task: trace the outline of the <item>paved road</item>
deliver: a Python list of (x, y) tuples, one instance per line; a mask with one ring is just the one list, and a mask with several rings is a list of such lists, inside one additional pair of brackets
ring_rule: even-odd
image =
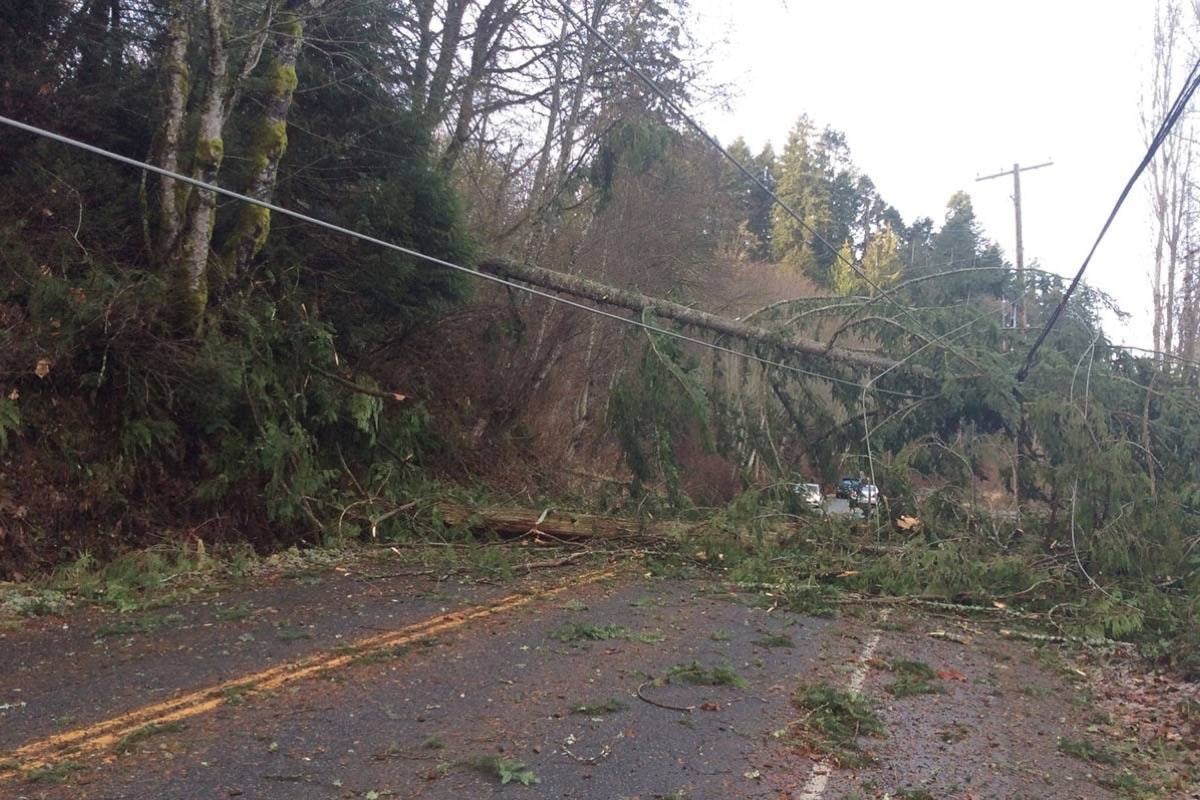
[(833, 496), (829, 496), (825, 498), (824, 507), (826, 513), (832, 515), (860, 514), (859, 510), (850, 508), (848, 499), (839, 499)]
[[(571, 798), (875, 798), (919, 787), (935, 797), (975, 797), (1108, 798), (1097, 769), (1056, 753), (1055, 736), (1084, 736), (1085, 709), (1071, 702), (1078, 690), (1042, 668), (1026, 647), (975, 633), (971, 646), (926, 635), (952, 623), (915, 617), (814, 619), (780, 610), (778, 598), (734, 594), (723, 584), (647, 579), (633, 566), (615, 571), (559, 573), (553, 578), (490, 586), (402, 577), (374, 580), (334, 574), (316, 585), (286, 581), (136, 618), (170, 621), (111, 636), (113, 618), (98, 614), (36, 620), (0, 634), (0, 798), (448, 798), (508, 796)], [(815, 682), (859, 688), (880, 708), (888, 736), (863, 742), (878, 762), (858, 769), (837, 769), (781, 733), (802, 716), (790, 701), (798, 685)], [(886, 665), (896, 659), (921, 660), (942, 673), (938, 694), (894, 698)], [(661, 680), (677, 665), (732, 669), (741, 685), (706, 686)], [(501, 784), (495, 766), (520, 775), (519, 761), (541, 782), (530, 788)], [(612, 639), (576, 638), (608, 626)]]

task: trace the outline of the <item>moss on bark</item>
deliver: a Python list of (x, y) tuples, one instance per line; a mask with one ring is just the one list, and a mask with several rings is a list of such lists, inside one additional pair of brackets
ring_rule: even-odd
[(209, 168), (216, 168), (222, 163), (224, 152), (224, 143), (220, 137), (209, 139), (201, 139), (196, 142), (195, 155), (198, 165)]

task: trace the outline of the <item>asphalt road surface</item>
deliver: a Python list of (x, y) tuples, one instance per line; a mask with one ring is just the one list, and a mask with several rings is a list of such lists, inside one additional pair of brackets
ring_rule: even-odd
[[(0, 628), (0, 798), (364, 798), (800, 798), (1108, 798), (1102, 768), (1059, 754), (1057, 736), (1085, 736), (1088, 712), (1078, 687), (1036, 658), (1031, 646), (957, 628), (954, 622), (853, 607), (835, 618), (808, 618), (779, 609), (777, 598), (739, 593), (731, 584), (647, 578), (634, 564), (595, 571), (555, 571), (500, 585), (369, 574), (354, 568), (315, 581), (286, 579), (179, 607), (119, 617), (93, 612), (35, 619)], [(787, 732), (807, 716), (791, 701), (798, 687), (820, 683), (861, 692), (879, 711), (885, 735), (860, 741), (866, 756), (854, 767), (840, 767)], [(936, 693), (899, 697), (890, 690), (896, 660), (920, 661), (938, 672)], [(723, 685), (688, 684), (680, 667), (726, 676)]]
[(856, 510), (851, 508), (847, 499), (840, 499), (833, 496), (827, 496), (824, 502), (824, 508), (826, 513), (832, 515), (842, 515), (854, 513), (861, 513)]

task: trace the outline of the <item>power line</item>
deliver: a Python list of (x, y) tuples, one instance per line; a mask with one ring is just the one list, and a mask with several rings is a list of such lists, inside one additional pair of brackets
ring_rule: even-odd
[(1069, 286), (1027, 354), (1023, 364), (1016, 375), (1017, 383), (1023, 383), (1031, 369), (1035, 355), (1056, 323), (1082, 278), (1094, 255), (1138, 179), (1153, 160), (1162, 143), (1183, 112), (1200, 83), (1200, 60), (1193, 67), (1187, 79), (1152, 140), (1145, 155), (1124, 187), (1091, 248)]
[(883, 299), (887, 300), (915, 323), (919, 332), (926, 334), (933, 343), (941, 342), (947, 350), (979, 370), (979, 365), (963, 354), (958, 352), (940, 337), (925, 330), (920, 320), (904, 305), (870, 278), (865, 271), (848, 259), (776, 193), (736, 158), (711, 134), (672, 97), (638, 67), (610, 40), (570, 6), (568, 0), (558, 0), (564, 11), (599, 41), (629, 70), (690, 127), (713, 147), (743, 175), (761, 190), (807, 232), (834, 254), (836, 258), (852, 270)]
[[(795, 366), (724, 346), (597, 308), (529, 286), (436, 257), (296, 211), (139, 160), (39, 127), (0, 115), (0, 124), (126, 165), (176, 180), (242, 202), (261, 207), (275, 213), (449, 269), (550, 300), (554, 302), (662, 335), (754, 361), (808, 377), (860, 388), (862, 383), (800, 368)], [(912, 399), (920, 399), (914, 394), (876, 387), (875, 392)]]
[[(861, 405), (863, 417), (864, 437), (867, 453), (868, 465), (871, 475), (871, 485), (877, 485), (874, 467), (874, 461), (870, 437), (871, 431), (867, 414), (866, 399), (868, 390), (881, 378), (932, 345), (933, 341), (928, 341), (899, 361), (876, 375), (862, 386)], [(962, 333), (988, 316), (986, 312), (944, 334), (947, 338)]]

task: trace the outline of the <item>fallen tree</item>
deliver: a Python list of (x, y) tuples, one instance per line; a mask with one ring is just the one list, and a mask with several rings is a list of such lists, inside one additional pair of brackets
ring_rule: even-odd
[(574, 541), (593, 540), (631, 542), (650, 544), (661, 543), (666, 537), (666, 531), (661, 525), (647, 524), (637, 520), (552, 509), (540, 510), (515, 507), (473, 507), (443, 502), (436, 506), (442, 521), (449, 526), (490, 531), (504, 537), (522, 536), (529, 534)]
[(934, 379), (932, 371), (920, 365), (899, 362), (886, 356), (838, 347), (831, 347), (819, 341), (802, 337), (791, 337), (735, 319), (723, 317), (659, 298), (652, 298), (637, 292), (618, 288), (577, 276), (503, 259), (485, 259), (477, 265), (479, 270), (494, 275), (601, 305), (607, 305), (639, 313), (650, 311), (659, 317), (669, 319), (689, 327), (768, 347), (783, 355), (791, 356), (816, 357), (877, 371), (894, 369), (924, 378)]

